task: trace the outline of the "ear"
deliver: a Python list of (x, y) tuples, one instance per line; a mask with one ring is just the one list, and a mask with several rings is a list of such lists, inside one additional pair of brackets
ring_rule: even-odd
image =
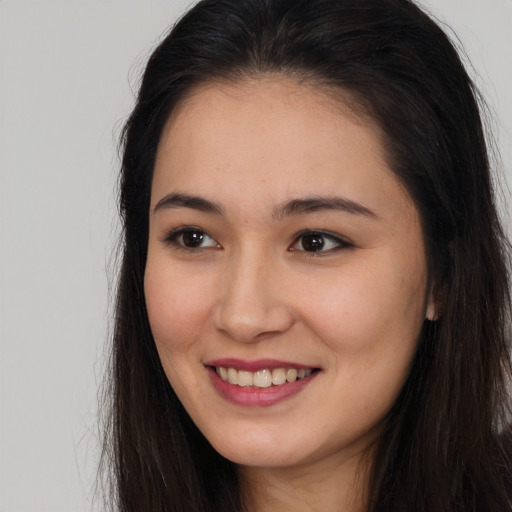
[(432, 286), (429, 294), (428, 299), (425, 316), (426, 319), (432, 322), (438, 320), (439, 316), (439, 310), (440, 308), (439, 303), (439, 299), (440, 293), (436, 286)]
[(432, 322), (438, 320), (437, 309), (435, 302), (429, 300), (425, 316), (427, 320), (432, 321)]

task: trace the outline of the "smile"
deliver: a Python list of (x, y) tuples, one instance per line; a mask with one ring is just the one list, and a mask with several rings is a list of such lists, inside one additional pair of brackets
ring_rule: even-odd
[(302, 391), (306, 387), (322, 372), (322, 368), (295, 363), (270, 359), (263, 359), (256, 361), (251, 361), (229, 358), (224, 358), (204, 363), (209, 374), (212, 385), (222, 397), (232, 403), (246, 407), (261, 406), (269, 406), (291, 398)]
[(254, 372), (219, 366), (214, 369), (222, 380), (231, 384), (244, 387), (268, 388), (272, 386), (280, 386), (286, 383), (291, 383), (304, 378), (310, 376), (313, 370), (311, 369), (284, 368), (264, 369)]

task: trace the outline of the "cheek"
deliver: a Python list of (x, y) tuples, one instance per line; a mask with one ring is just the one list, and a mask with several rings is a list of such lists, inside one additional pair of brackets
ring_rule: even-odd
[(193, 279), (183, 279), (183, 273), (175, 271), (162, 271), (148, 261), (144, 282), (146, 303), (150, 325), (159, 352), (173, 353), (187, 350), (192, 342), (198, 338), (207, 316), (209, 307), (208, 300), (209, 295), (206, 291), (204, 284), (195, 283)]
[(206, 300), (209, 294), (204, 292), (204, 288), (199, 281), (194, 283), (194, 279), (189, 277), (183, 278), (184, 273), (174, 270), (170, 272), (168, 266), (153, 266), (149, 260), (146, 270), (144, 286), (147, 310), (150, 325), (162, 366), (169, 382), (184, 405), (190, 403), (190, 390), (200, 390), (196, 369), (198, 365), (199, 357), (197, 353), (201, 346), (200, 340), (205, 337), (202, 334), (207, 323), (209, 305)]
[(330, 354), (329, 364), (332, 372), (328, 371), (331, 389), (336, 390), (338, 402), (352, 411), (352, 419), (347, 420), (343, 413), (335, 419), (341, 424), (350, 424), (350, 428), (363, 430), (373, 424), (377, 424), (393, 405), (407, 377), (417, 346), (417, 342), (423, 321), (424, 307), (424, 288), (422, 279), (403, 279), (403, 273), (384, 272), (380, 269), (366, 267), (363, 273), (352, 272), (328, 283), (323, 283), (318, 287), (322, 292), (309, 294), (305, 316), (310, 330), (329, 348)]
[(303, 295), (302, 311), (312, 330), (337, 353), (341, 351), (357, 355), (367, 351), (369, 358), (373, 352), (387, 351), (405, 345), (415, 345), (425, 314), (424, 308), (425, 283), (421, 273), (404, 273), (404, 269), (381, 262), (379, 264), (363, 266), (359, 269), (353, 267), (349, 270), (340, 272), (334, 279), (332, 277), (309, 287), (311, 292)]

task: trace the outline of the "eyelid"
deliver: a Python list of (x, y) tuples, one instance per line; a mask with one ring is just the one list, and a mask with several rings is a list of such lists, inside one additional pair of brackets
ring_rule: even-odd
[[(295, 235), (293, 243), (288, 250), (291, 251), (299, 251), (312, 256), (330, 253), (343, 249), (354, 248), (353, 244), (345, 238), (332, 232), (320, 229), (307, 229), (301, 231)], [(300, 243), (301, 239), (309, 235), (319, 235), (337, 244), (336, 247), (317, 251), (307, 251), (304, 249), (295, 247)]]
[[(307, 254), (311, 256), (331, 253), (340, 250), (354, 247), (354, 245), (345, 238), (332, 232), (320, 229), (306, 229), (299, 232), (295, 235), (293, 243), (288, 247), (288, 251), (299, 251)], [(184, 225), (167, 231), (162, 240), (162, 242), (173, 247), (174, 249), (192, 252), (198, 252), (205, 249), (214, 248), (223, 248), (207, 231), (200, 227), (189, 225)], [(333, 247), (322, 248), (317, 251), (307, 251), (306, 249), (297, 247), (301, 240), (308, 235), (322, 237), (335, 246)], [(188, 246), (178, 240), (187, 232), (198, 232), (212, 241), (207, 245), (203, 245), (203, 241), (198, 246)]]
[[(173, 246), (174, 249), (196, 252), (210, 248), (221, 248), (221, 245), (207, 231), (200, 227), (189, 225), (185, 225), (167, 231), (162, 240), (165, 244)], [(178, 241), (178, 238), (188, 232), (199, 232), (213, 241), (215, 243), (206, 246), (188, 247)]]

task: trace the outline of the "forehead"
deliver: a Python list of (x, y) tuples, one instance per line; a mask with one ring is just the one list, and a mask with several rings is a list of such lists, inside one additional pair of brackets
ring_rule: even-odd
[[(161, 134), (160, 143), (166, 140), (170, 130), (186, 116), (191, 121), (198, 113), (202, 122), (210, 112), (219, 115), (219, 121), (226, 113), (224, 109), (228, 103), (239, 111), (240, 115), (235, 120), (238, 125), (244, 112), (252, 113), (251, 119), (256, 120), (267, 117), (263, 122), (276, 122), (274, 115), (288, 110), (286, 117), (282, 117), (283, 121), (296, 121), (305, 110), (310, 110), (330, 116), (337, 114), (349, 119), (355, 124), (361, 125), (373, 131), (376, 136), (380, 138), (380, 128), (368, 112), (362, 101), (349, 91), (338, 87), (322, 84), (312, 79), (304, 78), (300, 79), (277, 73), (270, 73), (233, 80), (223, 79), (203, 83), (193, 86), (175, 106)], [(251, 107), (256, 107), (256, 111), (251, 111)], [(290, 115), (296, 113), (295, 119)]]
[(366, 116), (359, 115), (351, 108), (353, 98), (334, 97), (328, 90), (315, 88), (312, 83), (298, 83), (288, 78), (275, 76), (232, 82), (215, 82), (198, 86), (184, 99), (168, 120), (160, 140), (155, 168), (153, 191), (169, 193), (174, 189), (208, 195), (212, 192), (227, 199), (240, 198), (247, 202), (256, 198), (280, 201), (291, 195), (304, 194), (323, 195), (338, 191), (372, 200), (390, 192), (403, 194), (403, 189), (387, 164), (386, 154), (377, 125)]

